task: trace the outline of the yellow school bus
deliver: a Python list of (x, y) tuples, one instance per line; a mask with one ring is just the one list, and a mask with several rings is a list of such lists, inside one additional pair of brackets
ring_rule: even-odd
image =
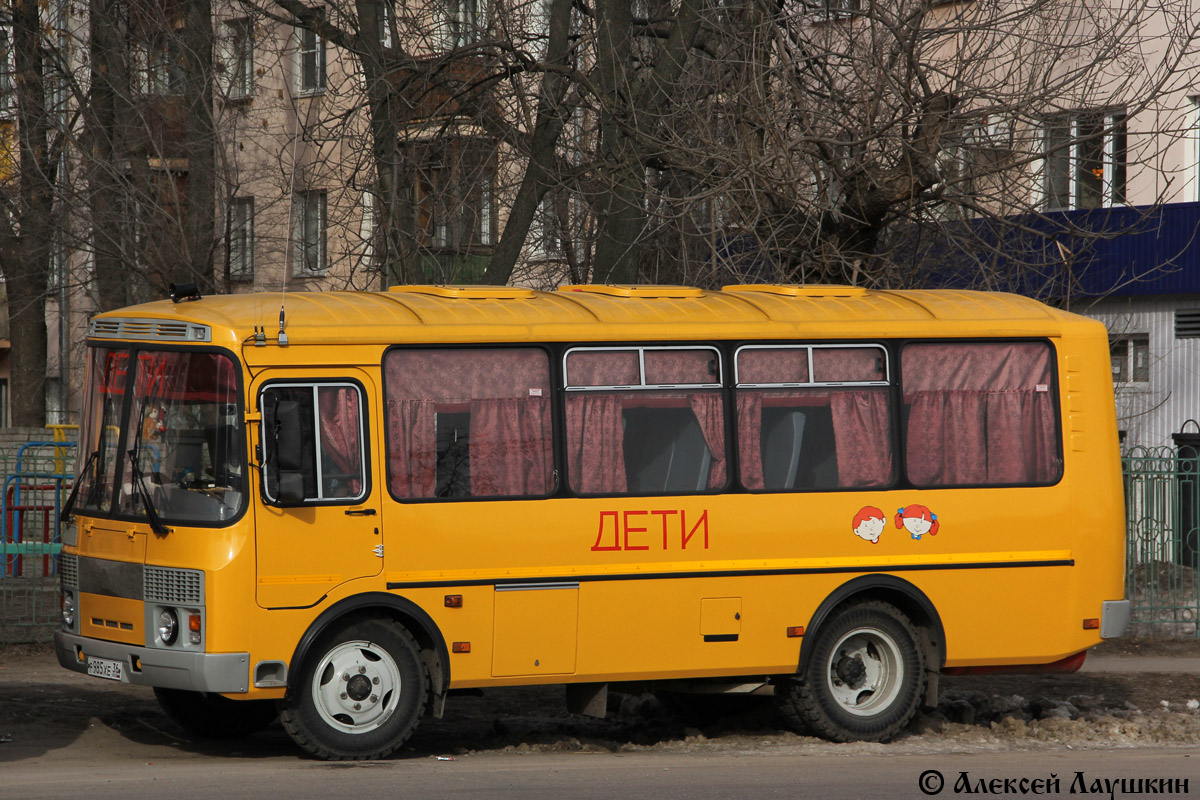
[(835, 740), (889, 740), (903, 731), (947, 671), (1076, 669), (1088, 648), (1125, 629), (1122, 487), (1106, 332), (1101, 324), (1018, 296), (960, 291), (879, 291), (837, 286), (739, 285), (712, 292), (689, 287), (586, 285), (550, 292), (494, 287), (404, 286), (377, 293), (331, 292), (202, 297), (181, 288), (169, 299), (98, 315), (92, 320), (76, 488), (63, 534), (60, 664), (98, 678), (152, 686), (168, 714), (196, 733), (232, 736), (279, 719), (300, 747), (322, 758), (378, 758), (399, 748), (423, 716), (441, 715), (451, 690), (563, 683), (571, 710), (603, 714), (606, 692), (631, 686), (772, 692), (788, 723)]

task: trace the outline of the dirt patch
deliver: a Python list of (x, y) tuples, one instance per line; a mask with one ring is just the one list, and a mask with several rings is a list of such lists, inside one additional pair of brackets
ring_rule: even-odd
[[(516, 688), (450, 697), (443, 720), (424, 720), (401, 755), (418, 756), (493, 753), (664, 751), (671, 752), (740, 751), (785, 748), (842, 753), (887, 752), (979, 751), (1049, 747), (1129, 747), (1156, 744), (1194, 745), (1200, 738), (1200, 681), (1194, 673), (1105, 672), (1064, 675), (942, 677), (939, 707), (925, 710), (902, 737), (889, 744), (832, 744), (787, 730), (768, 698), (682, 698), (610, 693), (609, 716), (601, 720), (566, 713), (562, 686)], [(172, 750), (231, 755), (230, 745), (192, 740), (162, 713), (149, 689), (93, 679), (60, 668), (47, 645), (27, 645), (0, 649), (0, 762), (42, 755), (72, 744), (169, 756)], [(300, 755), (277, 725), (238, 744), (231, 752), (252, 757)], [(1104, 646), (1106, 655), (1200, 656), (1198, 643), (1128, 642)]]

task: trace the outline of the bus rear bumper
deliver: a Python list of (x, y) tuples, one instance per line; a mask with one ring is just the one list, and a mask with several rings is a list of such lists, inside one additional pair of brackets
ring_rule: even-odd
[(61, 667), (89, 675), (89, 659), (120, 663), (119, 674), (112, 671), (102, 677), (130, 684), (213, 693), (243, 693), (249, 690), (249, 653), (199, 653), (142, 647), (93, 639), (59, 631), (54, 636), (57, 657)]
[(1100, 635), (1101, 639), (1118, 638), (1124, 635), (1131, 617), (1131, 604), (1129, 600), (1121, 600), (1117, 601), (1106, 601), (1102, 603), (1102, 612), (1100, 626)]

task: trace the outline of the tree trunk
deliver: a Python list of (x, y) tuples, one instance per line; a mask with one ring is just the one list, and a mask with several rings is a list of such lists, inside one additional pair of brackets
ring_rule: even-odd
[(18, 112), (19, 178), (15, 214), (6, 221), (5, 241), (0, 241), (0, 262), (6, 282), (9, 308), (11, 351), (11, 424), (18, 426), (42, 426), (45, 422), (45, 394), (47, 349), (46, 300), (52, 244), (52, 216), (57, 163), (51, 147), (51, 118), (45, 102), (46, 97), (41, 44), (42, 27), (38, 0), (14, 0), (12, 18), (16, 96)]
[(167, 282), (194, 281), (203, 293), (212, 293), (214, 285), (214, 253), (217, 243), (215, 199), (217, 159), (216, 136), (212, 114), (214, 97), (213, 88), (213, 34), (211, 0), (186, 0), (183, 45), (185, 73), (186, 139), (184, 146), (188, 164), (184, 218), (186, 273), (179, 276), (163, 275)]

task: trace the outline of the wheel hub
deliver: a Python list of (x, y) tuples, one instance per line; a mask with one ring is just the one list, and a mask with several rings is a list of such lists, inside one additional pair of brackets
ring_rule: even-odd
[(366, 699), (371, 694), (371, 681), (363, 674), (352, 676), (347, 683), (346, 691), (350, 698), (356, 701), (360, 701)]
[(866, 674), (866, 669), (860, 657), (850, 657), (843, 655), (838, 661), (836, 667), (836, 672), (838, 677), (842, 682), (853, 686), (861, 683)]

